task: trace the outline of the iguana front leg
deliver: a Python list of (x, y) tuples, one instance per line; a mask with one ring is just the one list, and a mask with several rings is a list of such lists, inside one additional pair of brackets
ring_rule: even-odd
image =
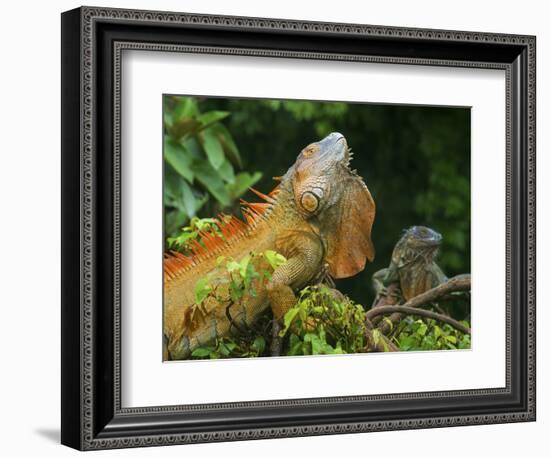
[[(399, 277), (396, 269), (391, 264), (389, 268), (384, 268), (376, 272), (372, 277), (372, 284), (375, 294), (375, 298), (372, 306), (383, 305), (388, 305), (388, 298), (392, 304), (399, 301), (401, 298), (401, 292), (399, 288)], [(390, 286), (394, 286), (391, 289)]]
[(389, 268), (384, 268), (379, 270), (372, 275), (372, 285), (376, 298), (380, 296), (385, 294), (387, 289), (384, 281), (387, 275)]
[(270, 280), (266, 286), (266, 289), (273, 313), (274, 319), (273, 329), (272, 354), (276, 355), (280, 354), (280, 340), (278, 336), (281, 326), (281, 321), (286, 313), (296, 302), (295, 291), (304, 286), (316, 275), (321, 267), (324, 251), (322, 243), (318, 237), (309, 233), (303, 233), (292, 236), (292, 247), (283, 251), (291, 254), (287, 262), (275, 269)]

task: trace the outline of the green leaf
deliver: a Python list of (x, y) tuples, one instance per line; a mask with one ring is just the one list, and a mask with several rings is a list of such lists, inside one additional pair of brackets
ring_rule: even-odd
[(222, 206), (227, 207), (231, 201), (229, 194), (224, 185), (223, 181), (215, 169), (208, 163), (203, 161), (204, 162), (193, 162), (192, 167), (196, 178), (216, 199)]
[(192, 97), (187, 97), (184, 96), (180, 97), (176, 97), (178, 102), (173, 112), (173, 117), (176, 119), (192, 117), (198, 115), (198, 108), (196, 99)]
[(184, 223), (187, 218), (186, 214), (180, 211), (167, 211), (165, 214), (165, 229), (167, 234), (174, 234)]
[(470, 347), (470, 336), (468, 335), (464, 335), (459, 341), (458, 348), (461, 349), (469, 349)]
[(211, 227), (217, 223), (217, 220), (213, 218), (203, 218), (193, 217), (191, 220), (190, 224), (190, 228), (194, 230), (195, 229), (199, 230), (200, 231)]
[(174, 120), (170, 131), (171, 135), (175, 138), (179, 138), (195, 134), (199, 130), (201, 126), (200, 122), (196, 119), (191, 117), (186, 117)]
[(204, 156), (201, 144), (200, 143), (195, 136), (191, 136), (180, 140), (178, 143), (183, 147), (190, 158), (194, 161), (204, 161)]
[(252, 349), (256, 351), (259, 355), (263, 353), (265, 349), (266, 345), (266, 342), (264, 338), (265, 337), (259, 336), (257, 337), (256, 337), (252, 345)]
[(323, 343), (319, 337), (314, 334), (306, 334), (304, 341), (310, 341), (311, 344), (312, 354), (323, 354), (324, 352), (324, 347)]
[(228, 342), (225, 342), (226, 347), (231, 351), (233, 351), (236, 347), (237, 349), (237, 344), (235, 342), (231, 341), (226, 341)]
[(270, 265), (274, 270), (281, 265), (282, 265), (287, 262), (287, 259), (282, 255), (272, 250), (267, 250), (264, 252), (264, 256)]
[(388, 327), (389, 325), (390, 331), (393, 330), (394, 325), (393, 323), (388, 317), (384, 317), (382, 321), (387, 324)]
[(194, 195), (192, 190), (189, 186), (186, 181), (180, 180), (182, 188), (183, 202), (183, 206), (185, 211), (189, 217), (194, 216), (197, 209), (197, 200)]
[(445, 337), (447, 341), (452, 342), (450, 343), (456, 344), (457, 342), (457, 341), (456, 337), (452, 335), (449, 335)]
[(240, 283), (237, 282), (233, 280), (231, 280), (230, 285), (230, 296), (233, 303), (238, 303), (242, 297), (243, 295), (243, 291)]
[(173, 119), (172, 114), (165, 112), (163, 117), (165, 126), (166, 126), (166, 130), (170, 130), (172, 126), (173, 122)]
[(220, 123), (215, 123), (210, 128), (215, 132), (223, 147), (227, 157), (236, 165), (239, 167), (242, 167), (242, 161), (240, 153), (229, 131), (224, 125)]
[(210, 163), (214, 169), (218, 170), (224, 162), (225, 158), (223, 149), (221, 144), (217, 138), (214, 132), (208, 129), (203, 132), (202, 137), (202, 143), (207, 156)]
[(193, 183), (193, 173), (190, 167), (191, 167), (192, 160), (190, 156), (182, 145), (174, 143), (169, 137), (165, 136), (164, 143), (164, 156), (167, 162), (183, 177), (189, 182)]
[(208, 277), (203, 277), (196, 282), (195, 287), (195, 298), (196, 304), (201, 304), (211, 291), (212, 291), (212, 287), (210, 286)]
[[(167, 234), (173, 234), (182, 224), (188, 217), (194, 217), (195, 214), (206, 201), (207, 195), (197, 197), (194, 190), (188, 184), (168, 163), (165, 170), (164, 202), (166, 207), (174, 207), (178, 209), (179, 216), (169, 216), (167, 211), (166, 224), (166, 230)], [(170, 218), (176, 218), (177, 221), (174, 221)], [(177, 222), (177, 226), (173, 223)]]
[(191, 356), (203, 358), (209, 356), (212, 350), (208, 348), (201, 347), (194, 349)]
[(399, 341), (399, 346), (401, 350), (405, 351), (409, 350), (415, 346), (416, 344), (416, 339), (412, 336), (405, 336), (401, 337), (401, 335)]
[(250, 255), (245, 255), (247, 256), (243, 257), (239, 263), (239, 273), (241, 277), (243, 279), (247, 277), (247, 270), (251, 257)]
[(165, 169), (165, 174), (164, 193), (164, 197), (165, 205), (174, 207), (183, 210), (182, 204), (182, 200), (181, 191), (182, 193), (181, 181), (183, 178), (168, 164)]
[(294, 334), (290, 334), (289, 348), (288, 355), (294, 356), (295, 355), (299, 355), (303, 354), (303, 347), (302, 349), (303, 344), (299, 337)]
[(232, 185), (235, 181), (235, 175), (232, 164), (224, 158), (224, 159), (221, 165), (218, 169), (218, 172), (222, 179), (226, 182)]
[(435, 347), (441, 347), (441, 342), (436, 342), (436, 341), (432, 335), (427, 335), (422, 341), (422, 348), (425, 349), (432, 349)]
[(280, 336), (283, 337), (286, 333), (290, 327), (292, 323), (298, 314), (300, 310), (298, 307), (293, 307), (285, 313), (284, 318), (284, 327), (282, 331), (280, 332)]
[(416, 332), (420, 335), (422, 336), (426, 335), (427, 329), (428, 329), (426, 325), (425, 324), (421, 324), (417, 330)]
[(202, 129), (209, 127), (210, 125), (222, 120), (230, 115), (230, 113), (226, 111), (210, 111), (197, 116), (197, 120), (200, 122)]
[(230, 356), (231, 352), (237, 347), (237, 343), (230, 341), (220, 341), (218, 345), (219, 352), (223, 355), (226, 356)]
[(381, 334), (379, 330), (378, 329), (374, 329), (372, 332), (372, 336), (374, 341), (374, 345), (375, 343), (376, 347), (379, 343), (381, 339)]
[(231, 261), (228, 261), (226, 267), (227, 271), (231, 273), (231, 272), (238, 271), (240, 268), (240, 264), (237, 262), (233, 260), (229, 260)]
[(169, 237), (167, 240), (170, 248), (179, 249), (186, 249), (188, 241), (197, 237), (197, 232), (182, 232), (176, 237)]
[(241, 196), (252, 186), (261, 179), (263, 173), (258, 172), (251, 174), (247, 172), (241, 172), (236, 175), (234, 183), (227, 187), (232, 199), (235, 199)]

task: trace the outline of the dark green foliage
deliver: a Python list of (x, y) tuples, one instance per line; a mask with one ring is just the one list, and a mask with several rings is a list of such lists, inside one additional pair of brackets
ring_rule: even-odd
[[(226, 306), (228, 302), (228, 297), (220, 297), (216, 295), (216, 291), (211, 285), (212, 279), (227, 278), (230, 296), (230, 303), (236, 304), (243, 300), (245, 295), (256, 296), (257, 292), (253, 284), (255, 280), (265, 282), (271, 280), (271, 272), (287, 261), (284, 256), (271, 250), (259, 253), (251, 252), (240, 260), (219, 256), (216, 261), (217, 268), (205, 277), (198, 279), (195, 285), (195, 296), (196, 304), (201, 304), (207, 297), (212, 296), (219, 302), (220, 306)], [(272, 270), (257, 270), (254, 263), (261, 258), (265, 259)]]
[(230, 337), (221, 339), (217, 339), (215, 343), (211, 346), (200, 347), (194, 350), (192, 354), (192, 359), (216, 359), (225, 358), (248, 357), (268, 356), (266, 352), (267, 347), (265, 338), (261, 336), (252, 337), (246, 336), (244, 337)]
[(166, 245), (168, 249), (181, 252), (188, 255), (192, 253), (189, 248), (189, 243), (193, 240), (200, 240), (199, 236), (199, 232), (208, 229), (214, 230), (221, 238), (223, 236), (217, 224), (217, 220), (213, 218), (204, 218), (192, 217), (188, 226), (183, 227), (174, 237), (168, 237), (166, 241)]
[[(286, 313), (284, 319), (284, 329), (280, 332), (283, 339), (283, 354), (288, 356), (357, 353), (366, 351), (365, 322), (365, 312), (362, 306), (349, 300), (337, 300), (326, 286), (304, 288), (301, 292), (297, 304)], [(201, 347), (193, 352), (192, 357), (196, 359), (211, 359), (237, 357), (269, 356), (270, 330), (269, 313), (248, 332), (240, 336), (218, 339), (213, 346)]]
[(326, 286), (319, 287), (307, 287), (301, 291), (297, 304), (286, 313), (284, 319), (284, 328), (281, 332), (281, 336), (285, 338), (286, 355), (292, 356), (301, 355), (332, 354), (359, 353), (366, 350), (366, 339), (365, 312), (362, 306), (350, 300), (337, 300)]
[(188, 223), (200, 210), (203, 215), (214, 216), (222, 210), (231, 207), (246, 190), (260, 179), (261, 172), (250, 173), (246, 172), (235, 173), (235, 168), (241, 168), (242, 162), (240, 153), (230, 133), (222, 123), (231, 113), (226, 111), (216, 110), (202, 111), (199, 101), (192, 97), (182, 97), (166, 96), (164, 102), (164, 153), (165, 179), (164, 194), (165, 216), (165, 232), (168, 239), (167, 248), (173, 248), (173, 242), (177, 245), (181, 227)]
[[(414, 320), (408, 317), (399, 323), (397, 331), (398, 334), (394, 341), (402, 351), (458, 349), (466, 349), (470, 348), (470, 335), (464, 334), (447, 324), (442, 324), (430, 319), (420, 319)], [(462, 321), (463, 324), (469, 327), (468, 321)]]
[[(363, 307), (348, 299), (336, 299), (333, 293), (325, 286), (304, 288), (300, 293), (298, 303), (284, 315), (284, 327), (280, 334), (283, 339), (283, 355), (289, 356), (363, 353), (368, 351), (368, 341), (366, 337), (365, 312)], [(429, 319), (413, 319), (407, 316), (390, 333), (391, 339), (401, 351), (409, 351), (461, 349), (470, 349), (470, 337), (445, 324)], [(241, 335), (219, 339), (212, 345), (198, 348), (192, 354), (193, 359), (208, 359), (269, 356), (270, 332), (269, 314), (266, 314), (254, 327)], [(381, 332), (375, 329), (371, 332), (374, 343), (383, 342)], [(468, 321), (463, 321), (464, 325), (469, 326)]]

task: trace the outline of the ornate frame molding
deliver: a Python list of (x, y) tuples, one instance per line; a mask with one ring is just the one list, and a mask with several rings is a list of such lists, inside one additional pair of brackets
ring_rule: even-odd
[[(79, 355), (79, 380), (78, 394), (80, 415), (78, 428), (63, 426), (67, 432), (62, 440), (66, 444), (83, 449), (96, 449), (329, 434), (524, 421), (534, 420), (535, 416), (535, 76), (535, 38), (529, 36), (313, 22), (289, 20), (203, 15), (85, 7), (66, 14), (67, 20), (78, 22), (80, 64), (76, 72), (79, 81), (80, 155), (79, 160), (79, 214), (72, 217), (78, 218), (80, 255), (78, 264), (80, 309), (69, 321), (77, 322), (80, 330), (78, 341)], [(201, 27), (214, 30), (289, 32), (315, 36), (322, 34), (368, 38), (414, 39), (420, 42), (483, 43), (521, 49), (526, 71), (520, 84), (526, 84), (525, 110), (527, 118), (525, 136), (526, 152), (524, 176), (525, 182), (526, 279), (524, 283), (526, 303), (525, 329), (527, 346), (526, 351), (525, 408), (516, 412), (429, 417), (375, 421), (339, 422), (302, 426), (279, 426), (229, 429), (222, 431), (188, 432), (129, 435), (124, 428), (103, 434), (95, 410), (98, 402), (96, 349), (97, 327), (97, 272), (96, 267), (97, 233), (98, 183), (96, 157), (97, 119), (97, 24), (154, 26), (165, 25)], [(513, 63), (476, 61), (436, 58), (419, 58), (324, 52), (159, 43), (148, 43), (114, 39), (113, 60), (113, 159), (112, 170), (114, 178), (113, 205), (113, 248), (114, 276), (112, 290), (114, 301), (113, 331), (114, 335), (113, 415), (118, 418), (225, 409), (283, 406), (305, 406), (357, 401), (442, 398), (447, 397), (510, 394), (512, 381), (511, 364), (512, 301), (510, 282), (512, 275), (512, 173), (517, 171), (512, 163), (513, 131), (514, 114), (512, 110), (517, 89), (512, 86), (513, 73), (518, 71)], [(280, 57), (292, 57), (306, 59), (327, 59), (398, 64), (453, 66), (502, 69), (506, 72), (507, 140), (507, 295), (507, 388), (497, 389), (336, 398), (328, 398), (207, 405), (175, 406), (123, 409), (120, 402), (120, 78), (121, 53), (124, 49)], [(74, 384), (75, 374), (67, 377), (67, 383)]]

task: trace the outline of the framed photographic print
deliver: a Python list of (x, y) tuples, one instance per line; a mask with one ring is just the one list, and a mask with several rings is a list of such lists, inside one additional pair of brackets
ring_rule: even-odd
[(82, 450), (526, 421), (535, 420), (535, 37), (527, 36), (82, 7), (62, 14), (62, 443)]

